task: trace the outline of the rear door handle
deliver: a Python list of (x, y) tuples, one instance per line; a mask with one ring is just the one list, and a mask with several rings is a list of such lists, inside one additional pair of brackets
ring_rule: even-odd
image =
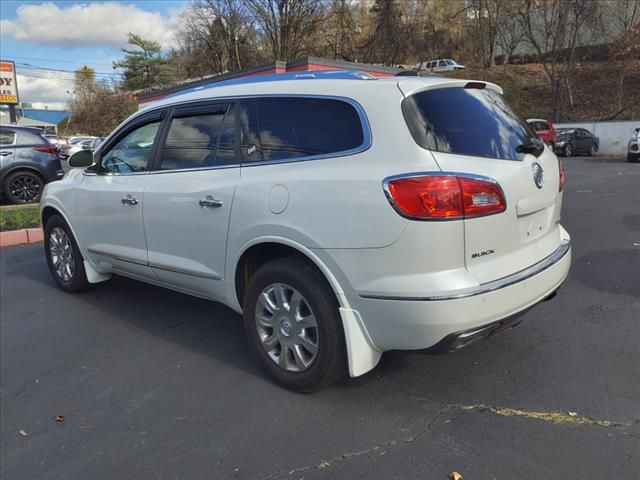
[(208, 195), (203, 199), (199, 200), (199, 205), (206, 208), (218, 208), (223, 206), (223, 201), (215, 199), (210, 195)]
[(7, 156), (12, 154), (12, 152), (6, 151), (1, 151), (0, 154), (0, 156)]
[(133, 197), (129, 194), (127, 194), (126, 197), (122, 198), (121, 201), (123, 205), (136, 205), (138, 204), (138, 200)]

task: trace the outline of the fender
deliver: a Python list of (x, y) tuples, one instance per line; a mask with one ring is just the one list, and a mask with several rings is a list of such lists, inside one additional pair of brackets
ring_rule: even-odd
[[(275, 236), (266, 236), (252, 239), (244, 244), (236, 253), (230, 263), (233, 267), (230, 271), (234, 275), (228, 275), (228, 278), (235, 278), (235, 274), (240, 258), (250, 247), (262, 243), (279, 243), (291, 247), (304, 255), (318, 267), (329, 283), (337, 298), (344, 332), (348, 358), (349, 376), (354, 377), (362, 375), (375, 367), (381, 358), (382, 352), (376, 348), (371, 340), (360, 315), (356, 310), (352, 309), (342, 287), (332, 272), (318, 256), (318, 255), (308, 248), (287, 238)], [(242, 310), (238, 300), (234, 281), (227, 281), (227, 304), (240, 314)]]
[[(32, 162), (19, 162), (13, 162), (5, 169), (0, 172), (0, 181), (3, 182), (5, 178), (13, 172), (17, 170), (29, 170), (39, 174), (47, 184), (48, 176), (49, 176), (47, 172), (44, 168), (39, 165)], [(0, 189), (2, 189), (1, 183), (0, 184)]]
[(88, 258), (84, 249), (80, 242), (78, 237), (67, 215), (62, 207), (55, 201), (55, 197), (50, 197), (45, 199), (43, 194), (43, 200), (40, 204), (40, 217), (42, 220), (42, 214), (45, 208), (52, 208), (62, 217), (70, 229), (73, 236), (83, 256), (83, 262), (88, 282), (92, 284), (103, 282), (111, 278), (111, 274), (104, 274), (99, 272), (90, 261), (86, 260)]

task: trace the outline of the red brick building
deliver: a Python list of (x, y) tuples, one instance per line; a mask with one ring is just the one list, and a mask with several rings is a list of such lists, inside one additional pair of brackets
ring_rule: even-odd
[(337, 60), (333, 60), (316, 57), (303, 57), (288, 62), (277, 61), (254, 67), (219, 75), (212, 76), (188, 82), (161, 90), (140, 94), (136, 97), (140, 105), (159, 100), (169, 95), (191, 88), (220, 81), (259, 75), (290, 72), (347, 69), (365, 72), (377, 77), (392, 76), (401, 70), (382, 66)]

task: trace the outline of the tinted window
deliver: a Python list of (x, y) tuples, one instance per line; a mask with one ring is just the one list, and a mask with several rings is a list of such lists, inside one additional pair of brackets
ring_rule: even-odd
[(210, 167), (215, 165), (217, 145), (226, 111), (226, 108), (214, 108), (213, 111), (175, 117), (172, 120), (162, 153), (160, 169), (166, 170)]
[(331, 99), (309, 98), (256, 98), (257, 125), (264, 160), (275, 160), (343, 152), (356, 148), (363, 144), (364, 136), (359, 115), (353, 106), (343, 101)]
[(144, 171), (147, 169), (147, 165), (160, 124), (160, 120), (138, 127), (119, 140), (115, 145), (102, 156), (100, 172), (105, 173), (115, 173), (124, 174)]
[(11, 145), (14, 143), (16, 135), (15, 132), (8, 130), (4, 130), (0, 131), (0, 145)]
[(502, 96), (493, 90), (472, 88), (441, 88), (418, 93), (407, 98), (402, 103), (402, 108), (405, 119), (416, 142), (424, 148), (442, 152), (501, 159), (518, 160), (522, 155), (516, 152), (517, 147), (536, 138), (526, 123), (511, 109)]
[(439, 66), (443, 67), (446, 66), (446, 62), (444, 60), (440, 60), (438, 63), (438, 67)]

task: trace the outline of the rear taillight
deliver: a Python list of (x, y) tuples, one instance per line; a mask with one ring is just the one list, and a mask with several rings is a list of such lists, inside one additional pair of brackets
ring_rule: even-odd
[(487, 178), (451, 174), (447, 175), (423, 175), (390, 177), (384, 181), (384, 186), (388, 199), (401, 215), (414, 219), (447, 219), (468, 218), (498, 213), (506, 210), (506, 202), (501, 188), (496, 182)]
[(565, 182), (565, 172), (561, 161), (558, 157), (559, 171), (559, 192), (563, 191), (564, 186)]
[(34, 147), (33, 150), (41, 152), (48, 153), (56, 155), (57, 153), (57, 148), (54, 146), (49, 145), (51, 146), (48, 146)]

